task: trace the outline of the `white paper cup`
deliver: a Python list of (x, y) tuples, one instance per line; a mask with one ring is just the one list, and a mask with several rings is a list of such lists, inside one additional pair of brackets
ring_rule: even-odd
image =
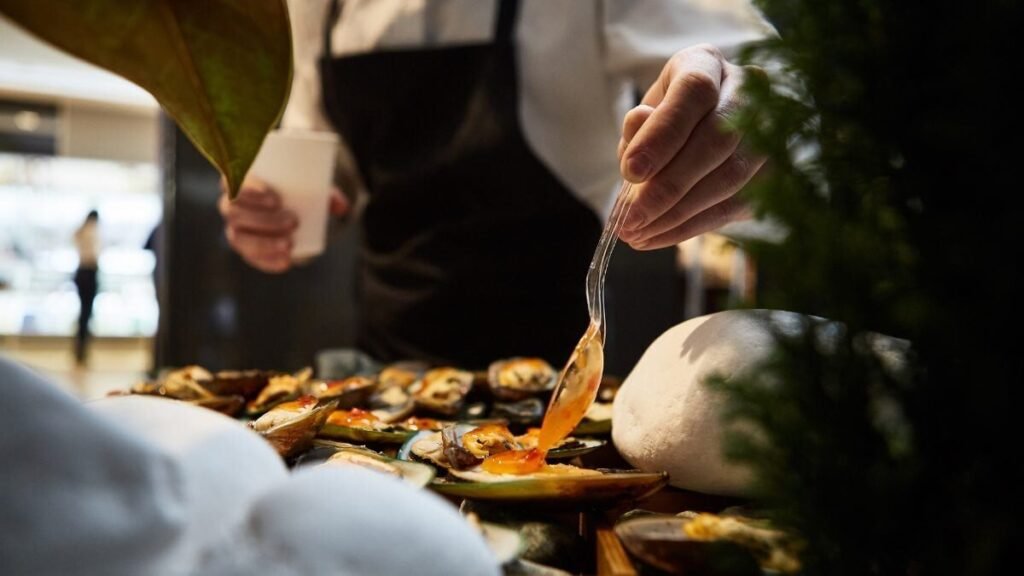
[(339, 140), (336, 134), (327, 132), (279, 130), (269, 133), (249, 172), (250, 176), (263, 180), (280, 195), (284, 206), (295, 213), (298, 219), (298, 226), (294, 232), (291, 259), (296, 262), (314, 257), (325, 251), (330, 195)]

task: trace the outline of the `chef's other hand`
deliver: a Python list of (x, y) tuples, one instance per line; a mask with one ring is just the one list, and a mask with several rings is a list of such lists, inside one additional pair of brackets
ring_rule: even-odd
[(751, 211), (737, 193), (763, 166), (765, 158), (751, 153), (742, 143), (742, 135), (725, 127), (743, 103), (739, 91), (745, 74), (762, 73), (759, 68), (732, 65), (711, 45), (697, 45), (678, 52), (668, 62), (640, 105), (630, 111), (625, 117), (619, 155), (623, 177), (634, 183), (634, 201), (619, 237), (636, 249), (655, 249), (669, 246), (734, 221), (751, 217)]
[[(230, 200), (227, 193), (225, 180), (221, 180), (222, 194), (218, 202), (218, 208), (225, 221), (225, 233), (229, 244), (250, 266), (267, 273), (280, 273), (288, 270), (293, 263), (290, 256), (294, 231), (298, 225), (298, 218), (292, 211), (284, 207), (279, 194), (263, 181), (250, 177), (245, 179), (234, 201)], [(349, 204), (338, 188), (333, 188), (328, 209), (332, 215), (341, 216), (348, 212)]]

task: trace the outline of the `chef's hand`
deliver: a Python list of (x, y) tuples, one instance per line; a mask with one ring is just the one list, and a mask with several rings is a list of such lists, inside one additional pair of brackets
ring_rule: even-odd
[[(280, 273), (289, 269), (292, 264), (290, 253), (292, 247), (294, 231), (298, 225), (298, 219), (294, 212), (284, 207), (279, 194), (264, 182), (254, 178), (246, 178), (235, 200), (230, 200), (227, 193), (225, 180), (221, 180), (222, 194), (218, 203), (218, 208), (225, 221), (225, 232), (229, 245), (248, 263), (259, 270), (269, 273)], [(328, 209), (332, 215), (341, 216), (348, 212), (349, 204), (338, 188), (333, 188)]]
[(745, 74), (762, 73), (758, 68), (729, 64), (715, 47), (699, 45), (678, 52), (668, 62), (640, 104), (626, 115), (618, 152), (624, 178), (634, 183), (634, 202), (619, 237), (637, 249), (655, 249), (669, 246), (734, 221), (751, 217), (751, 210), (736, 193), (764, 166), (765, 158), (753, 154), (742, 145), (742, 135), (723, 128), (743, 103), (739, 91)]

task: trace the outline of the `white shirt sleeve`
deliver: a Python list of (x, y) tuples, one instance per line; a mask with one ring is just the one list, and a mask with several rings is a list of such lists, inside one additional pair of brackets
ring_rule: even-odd
[(700, 43), (710, 43), (723, 51), (728, 58), (735, 58), (743, 44), (776, 34), (774, 30), (749, 0), (605, 0), (603, 8), (605, 51), (605, 64), (610, 75), (630, 78), (640, 90), (645, 90), (656, 79), (666, 61), (679, 50)]
[(321, 85), (319, 70), (319, 61), (323, 48), (323, 30), (328, 9), (333, 0), (288, 0), (293, 40), (294, 62), (293, 79), (289, 99), (281, 121), (282, 128), (299, 130), (330, 131), (332, 128), (323, 111)]

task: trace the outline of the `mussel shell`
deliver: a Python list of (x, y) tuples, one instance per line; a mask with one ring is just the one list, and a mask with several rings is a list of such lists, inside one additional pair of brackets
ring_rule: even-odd
[(326, 438), (357, 443), (384, 444), (402, 444), (419, 431), (399, 428), (391, 428), (383, 430), (377, 430), (326, 423), (320, 430), (318, 435), (322, 438)]
[(331, 402), (316, 407), (309, 411), (298, 415), (293, 419), (279, 424), (267, 430), (258, 433), (271, 443), (282, 458), (290, 458), (302, 452), (308, 448), (329, 416), (337, 407), (335, 403)]
[(348, 409), (365, 403), (377, 387), (377, 380), (366, 376), (352, 376), (341, 380), (329, 381), (316, 380), (308, 382), (304, 385), (306, 392), (324, 401), (336, 401), (340, 409)]
[(585, 418), (580, 423), (573, 431), (571, 435), (578, 436), (608, 436), (611, 432), (612, 423), (610, 419), (604, 420), (589, 420)]
[(458, 469), (464, 469), (473, 467), (481, 463), (483, 459), (478, 457), (473, 454), (462, 445), (462, 438), (465, 433), (469, 431), (464, 427), (460, 429), (458, 425), (452, 425), (444, 427), (441, 432), (443, 453), (450, 467)]
[(155, 395), (180, 400), (190, 401), (213, 397), (214, 395), (203, 386), (204, 379), (209, 378), (209, 372), (197, 366), (189, 366), (166, 373), (163, 377), (156, 381), (138, 383), (131, 388), (131, 394)]
[(431, 489), (448, 496), (472, 499), (512, 502), (546, 502), (571, 505), (590, 505), (642, 499), (661, 489), (668, 481), (668, 474), (633, 471), (602, 471), (598, 475), (537, 478), (526, 475), (494, 482), (478, 482), (453, 479), (435, 479), (430, 485)]
[(186, 402), (222, 413), (228, 416), (236, 416), (242, 409), (245, 404), (245, 399), (239, 395), (232, 395), (230, 396), (218, 396), (187, 401)]
[[(440, 456), (443, 455), (443, 444), (440, 432), (425, 430), (416, 433), (408, 438), (399, 450), (396, 457), (400, 459), (428, 461), (433, 464), (443, 468), (451, 468), (450, 463), (441, 460)], [(547, 453), (547, 460), (561, 460), (573, 458), (593, 451), (605, 445), (606, 441), (598, 439), (576, 439), (572, 438), (564, 447), (555, 448)], [(424, 458), (421, 450), (414, 451), (414, 447), (417, 443), (428, 439), (442, 445), (442, 452), (435, 458)], [(461, 441), (461, 436), (467, 432), (476, 428), (477, 424), (459, 423), (453, 429)], [(479, 464), (481, 460), (476, 459), (475, 464)]]
[(214, 374), (212, 379), (198, 381), (201, 385), (215, 395), (220, 396), (240, 395), (248, 401), (256, 398), (260, 392), (268, 383), (270, 378), (282, 374), (277, 372), (258, 370), (233, 371), (221, 371)]
[(259, 416), (280, 404), (297, 399), (302, 393), (304, 379), (297, 377), (292, 377), (286, 374), (282, 374), (269, 380), (267, 385), (259, 393), (256, 398), (248, 402), (246, 406), (246, 414), (251, 417)]
[[(444, 453), (441, 443), (440, 432), (431, 430), (420, 430), (400, 446), (395, 457), (401, 460), (410, 460), (430, 463), (440, 467), (446, 467), (440, 460)], [(430, 444), (428, 449), (424, 449), (420, 443), (427, 440)]]
[(692, 539), (684, 532), (684, 525), (690, 519), (660, 515), (642, 515), (618, 522), (613, 530), (630, 553), (645, 563), (668, 572), (702, 575), (759, 576), (763, 573), (753, 555), (741, 546), (730, 541), (701, 541)]
[(369, 409), (381, 422), (391, 423), (406, 419), (413, 413), (415, 406), (411, 394), (398, 386), (378, 387), (369, 400)]
[(168, 386), (165, 381), (148, 381), (144, 382), (140, 382), (132, 386), (130, 390), (130, 394), (150, 395), (163, 397), (178, 400), (190, 401), (208, 397), (191, 389), (172, 386)]
[(495, 418), (499, 418), (507, 420), (511, 423), (523, 425), (533, 425), (541, 422), (545, 411), (545, 405), (539, 398), (529, 398), (516, 402), (495, 402), (492, 407), (491, 416)]
[(488, 370), (487, 381), (489, 389), (496, 398), (507, 401), (518, 401), (551, 391), (555, 386), (557, 379), (557, 372), (544, 360), (537, 358), (528, 358), (518, 357), (497, 361), (491, 364)]
[(392, 386), (397, 386), (403, 388), (408, 388), (423, 376), (428, 369), (428, 365), (422, 362), (416, 361), (402, 361), (384, 367), (378, 374), (378, 379), (382, 388)]
[(608, 443), (604, 440), (592, 438), (569, 438), (567, 442), (548, 452), (547, 460), (564, 460), (574, 458), (592, 452)]
[[(394, 470), (396, 474), (406, 482), (417, 487), (424, 487), (435, 477), (435, 469), (431, 466), (415, 462), (394, 459), (364, 447), (334, 441), (317, 439), (313, 442), (319, 448), (329, 448), (333, 452), (325, 457), (321, 463), (330, 465), (331, 459), (337, 458), (339, 454), (349, 455), (353, 457), (352, 465), (360, 465), (359, 459), (368, 458), (374, 460)], [(372, 469), (377, 469), (370, 466), (363, 466)]]

